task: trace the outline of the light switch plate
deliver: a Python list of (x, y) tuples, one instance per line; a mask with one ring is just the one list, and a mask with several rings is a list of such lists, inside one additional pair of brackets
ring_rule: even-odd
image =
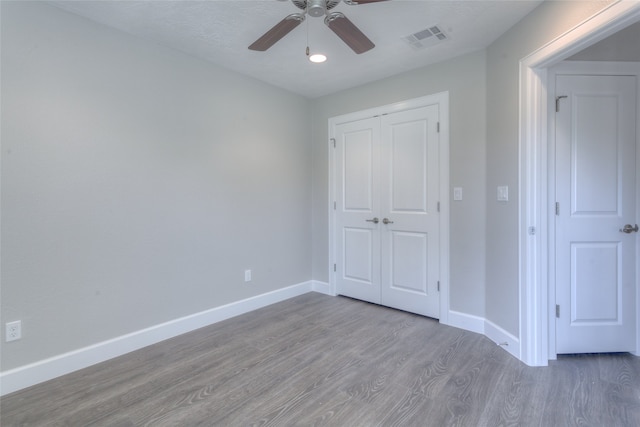
[(462, 187), (454, 187), (453, 190), (453, 200), (456, 201), (461, 201), (463, 192), (462, 191)]
[(497, 189), (497, 200), (500, 201), (507, 201), (509, 200), (508, 191), (508, 186), (498, 186)]

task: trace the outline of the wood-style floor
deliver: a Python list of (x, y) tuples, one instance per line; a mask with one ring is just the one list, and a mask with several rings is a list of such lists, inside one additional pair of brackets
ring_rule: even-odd
[(431, 319), (345, 298), (311, 293), (207, 327), (7, 396), (1, 400), (1, 426), (339, 426), (640, 426), (640, 359), (628, 354), (564, 356), (542, 368), (527, 367), (483, 336), (442, 325)]

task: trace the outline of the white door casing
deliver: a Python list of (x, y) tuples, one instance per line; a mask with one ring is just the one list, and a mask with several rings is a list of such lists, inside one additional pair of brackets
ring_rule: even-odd
[[(439, 200), (438, 193), (448, 194), (448, 93), (442, 93), (333, 118), (329, 122), (329, 131), (332, 141), (330, 156), (330, 234), (331, 284), (333, 292), (438, 318), (446, 323), (448, 300), (448, 202)], [(427, 179), (430, 173), (435, 179)]]
[(557, 312), (556, 327), (556, 353), (570, 353), (634, 351), (636, 347), (636, 233), (627, 234), (620, 231), (623, 226), (636, 221), (636, 76), (578, 75), (560, 75), (556, 76), (557, 111), (555, 118), (555, 196), (557, 200), (555, 222), (555, 279)]

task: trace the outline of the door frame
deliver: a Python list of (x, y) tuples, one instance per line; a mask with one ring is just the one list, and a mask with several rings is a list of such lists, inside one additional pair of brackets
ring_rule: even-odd
[[(551, 309), (549, 282), (549, 212), (548, 189), (549, 179), (548, 148), (548, 98), (547, 94), (548, 68), (635, 22), (640, 21), (640, 3), (621, 1), (613, 4), (524, 58), (520, 61), (519, 150), (519, 208), (519, 323), (520, 360), (531, 366), (546, 366), (551, 358), (549, 316)], [(636, 292), (636, 305), (640, 307), (640, 292)], [(640, 324), (637, 330), (639, 334), (637, 342), (640, 343)], [(635, 352), (640, 355), (640, 347)], [(640, 152), (636, 159), (640, 161)]]
[[(640, 62), (625, 62), (575, 61), (563, 61), (548, 69), (548, 84), (547, 89), (549, 94), (547, 106), (548, 116), (548, 125), (547, 144), (548, 148), (547, 199), (547, 205), (552, 207), (556, 200), (555, 193), (556, 174), (555, 153), (556, 142), (555, 137), (555, 102), (554, 95), (556, 91), (555, 79), (559, 75), (593, 75), (616, 76), (636, 76), (636, 108), (639, 113), (638, 104), (640, 100)], [(556, 259), (555, 248), (556, 234), (554, 209), (548, 209), (547, 213), (548, 235), (548, 294), (549, 298), (548, 319), (548, 359), (553, 360), (557, 359), (556, 343), (555, 312), (554, 308), (556, 304)], [(640, 121), (636, 121), (636, 165), (640, 165)], [(636, 303), (636, 322), (637, 326), (640, 319), (640, 303)], [(640, 191), (640, 174), (636, 174), (636, 192)], [(640, 203), (637, 199), (636, 208), (636, 222), (638, 222)], [(640, 277), (639, 266), (637, 262), (636, 269), (636, 284)], [(637, 250), (639, 247), (640, 238), (637, 238)], [(636, 336), (636, 345), (638, 346), (637, 340), (640, 336)], [(636, 289), (636, 295), (640, 290)]]
[(337, 263), (335, 234), (336, 222), (334, 204), (336, 197), (336, 161), (333, 143), (335, 136), (335, 127), (340, 124), (402, 111), (433, 105), (439, 105), (440, 138), (439, 163), (440, 223), (440, 296), (440, 313), (439, 322), (448, 324), (449, 302), (449, 265), (450, 239), (449, 176), (449, 91), (438, 93), (354, 112), (332, 117), (328, 120), (329, 150), (329, 201), (328, 205), (329, 225), (329, 290), (331, 295), (337, 295), (336, 274), (333, 266)]

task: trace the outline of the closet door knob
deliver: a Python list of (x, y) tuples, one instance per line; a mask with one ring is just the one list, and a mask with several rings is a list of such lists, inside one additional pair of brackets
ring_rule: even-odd
[(392, 224), (395, 223), (387, 218), (384, 218), (382, 222), (384, 223), (382, 224)]
[(639, 230), (639, 228), (637, 224), (635, 224), (635, 227), (630, 224), (627, 224), (619, 231), (629, 234), (633, 232), (638, 232)]
[(370, 222), (374, 222), (372, 223), (377, 224), (379, 223), (379, 219), (376, 217), (372, 218), (374, 219), (368, 219), (365, 221)]

